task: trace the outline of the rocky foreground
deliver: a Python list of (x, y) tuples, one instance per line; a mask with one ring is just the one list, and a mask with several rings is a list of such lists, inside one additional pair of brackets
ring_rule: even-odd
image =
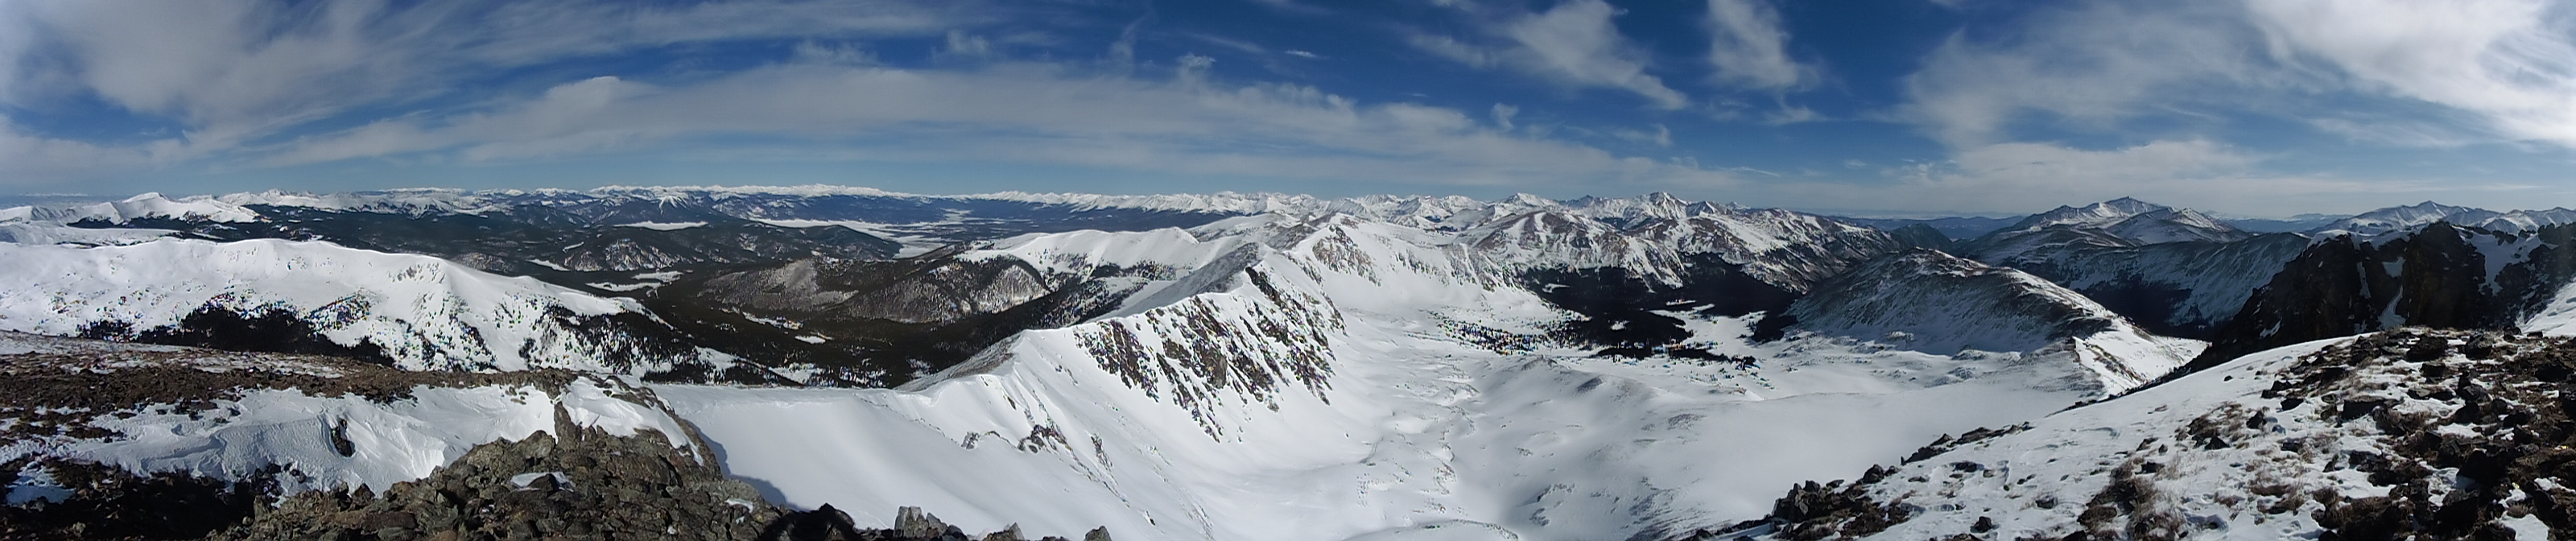
[[(239, 401), (251, 393), (289, 390), (311, 396), (352, 397), (392, 408), (437, 389), (518, 386), (544, 391), (527, 396), (568, 396), (585, 376), (552, 370), (490, 374), (404, 371), (337, 357), (234, 352), (10, 335), (0, 342), (0, 381), (11, 382), (0, 398), (0, 487), (7, 487), (7, 505), (0, 507), (0, 539), (447, 540), (528, 539), (817, 540), (1024, 540), (1017, 528), (974, 537), (917, 509), (905, 508), (892, 528), (865, 528), (832, 507), (800, 512), (771, 503), (753, 486), (725, 475), (692, 427), (677, 439), (649, 427), (625, 433), (579, 423), (563, 404), (555, 404), (552, 427), (515, 440), (503, 439), (475, 445), (425, 477), (397, 482), (378, 492), (363, 484), (315, 490), (289, 489), (316, 484), (323, 472), (308, 464), (271, 464), (245, 475), (181, 470), (137, 471), (96, 460), (99, 448), (153, 438), (123, 421), (156, 416), (211, 418), (238, 413)], [(359, 463), (379, 449), (361, 446), (344, 422), (318, 425), (310, 443)], [(622, 399), (652, 405), (648, 390), (618, 386)], [(1094, 530), (1085, 541), (1109, 539), (1106, 530)]]
[(2502, 333), (2411, 328), (2261, 353), (2133, 393), (2026, 424), (1943, 439), (1896, 466), (1872, 468), (1856, 482), (1806, 483), (1779, 500), (1771, 517), (1722, 530), (1694, 532), (1683, 539), (1929, 539), (2154, 540), (2207, 538), (2414, 539), (2576, 539), (2576, 489), (2566, 483), (2576, 467), (2576, 339)]

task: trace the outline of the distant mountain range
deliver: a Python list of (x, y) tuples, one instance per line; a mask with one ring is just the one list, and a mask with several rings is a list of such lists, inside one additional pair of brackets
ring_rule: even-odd
[[(855, 187), (244, 193), (27, 205), (0, 213), (0, 367), (43, 392), (0, 399), (0, 536), (73, 537), (163, 500), (212, 502), (131, 536), (571, 535), (573, 525), (509, 518), (556, 507), (598, 532), (645, 520), (603, 500), (667, 481), (645, 504), (691, 524), (858, 525), (926, 539), (958, 531), (1108, 532), (1120, 539), (1338, 539), (2089, 538), (2461, 536), (2570, 528), (2562, 488), (2535, 481), (2566, 442), (2539, 390), (2569, 379), (2553, 337), (2576, 333), (2576, 210), (2493, 212), (2425, 203), (2344, 217), (2246, 222), (2125, 198), (2010, 218), (1859, 220), (1672, 198), (1301, 197), (1264, 194), (920, 196)], [(292, 499), (292, 512), (249, 512)]]

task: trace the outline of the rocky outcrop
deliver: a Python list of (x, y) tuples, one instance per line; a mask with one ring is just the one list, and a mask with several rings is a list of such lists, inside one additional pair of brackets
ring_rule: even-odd
[(2193, 366), (2204, 367), (2271, 347), (2408, 326), (2460, 329), (2513, 330), (2522, 318), (2539, 310), (2576, 274), (2576, 227), (2558, 226), (2518, 235), (2434, 222), (2410, 234), (2385, 236), (2374, 240), (2345, 237), (2321, 241), (2308, 248), (2251, 297), (2235, 319), (2215, 333), (2214, 344)]
[[(859, 528), (829, 507), (798, 513), (767, 501), (756, 487), (725, 475), (709, 445), (693, 427), (668, 415), (649, 391), (562, 370), (485, 373), (405, 371), (337, 357), (230, 352), (0, 333), (0, 378), (11, 392), (0, 393), (0, 463), (0, 539), (441, 540), (492, 539), (971, 539), (917, 509), (892, 528)], [(532, 405), (541, 424), (549, 395), (554, 398), (551, 427), (440, 453), (428, 433), (393, 432), (357, 423), (511, 423), (509, 407)], [(454, 456), (422, 476), (344, 485), (349, 470), (370, 467), (341, 459)], [(282, 393), (330, 397), (396, 412), (448, 408), (411, 418), (391, 418), (351, 411), (288, 409), (298, 402), (250, 399)], [(285, 425), (281, 420), (321, 416), (338, 420), (306, 424), (310, 429), (206, 433), (208, 425), (136, 425), (153, 416), (228, 424)], [(484, 404), (457, 404), (441, 392), (498, 386), (536, 389)], [(677, 432), (597, 423), (605, 415), (663, 416)], [(245, 454), (318, 446), (321, 462)], [(165, 446), (133, 451), (167, 456), (120, 455), (106, 446), (154, 438)], [(229, 457), (214, 467), (189, 461), (209, 454)], [(1014, 528), (981, 539), (1023, 539)], [(839, 529), (816, 517), (838, 516)], [(259, 465), (256, 470), (230, 471), (234, 465)]]
[(1801, 486), (1782, 498), (1771, 518), (1677, 537), (1683, 539), (2136, 539), (2245, 537), (2336, 539), (2562, 539), (2576, 534), (2576, 493), (2556, 481), (2576, 462), (2576, 428), (2564, 390), (2576, 383), (2576, 341), (2498, 333), (2407, 328), (2227, 367), (2224, 374), (2196, 374), (2190, 390), (2160, 388), (2063, 413), (2025, 428), (1941, 449), (1903, 466), (1872, 468), (1856, 482)]
[(260, 507), (245, 523), (214, 534), (209, 539), (611, 539), (633, 537), (723, 540), (751, 539), (786, 512), (763, 500), (753, 486), (725, 477), (720, 469), (668, 444), (659, 433), (617, 438), (596, 429), (566, 428), (561, 436), (543, 436), (481, 445), (425, 479), (397, 484), (380, 495), (366, 490), (299, 493)]

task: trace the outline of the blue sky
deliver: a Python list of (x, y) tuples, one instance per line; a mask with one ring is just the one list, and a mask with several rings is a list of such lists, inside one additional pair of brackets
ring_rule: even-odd
[(927, 194), (1008, 190), (1125, 193), (1260, 191), (1315, 194), (1628, 195), (1652, 191), (1753, 205), (1883, 215), (2028, 212), (2125, 196), (2246, 216), (2354, 211), (2426, 200), (2504, 209), (2576, 205), (2576, 9), (2543, 0), (1772, 1), (1221, 0), (1141, 2), (927, 0), (662, 2), (346, 2), (0, 0), (0, 192), (123, 194), (426, 187), (510, 188), (669, 184), (847, 184)]

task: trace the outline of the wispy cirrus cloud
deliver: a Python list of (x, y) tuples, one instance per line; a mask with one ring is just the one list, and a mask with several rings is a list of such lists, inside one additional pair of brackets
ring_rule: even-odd
[(2247, 0), (2247, 10), (2273, 46), (2273, 53), (2295, 61), (2327, 66), (2355, 91), (2419, 100), (2477, 114), (2499, 135), (2576, 149), (2576, 9), (2564, 3), (2539, 0), (2465, 0), (2431, 3), (2378, 0)]
[[(185, 132), (141, 143), (88, 142), (14, 130), (0, 132), (0, 172), (59, 179), (201, 159), (255, 169), (330, 163), (477, 164), (622, 155), (748, 155), (781, 159), (1037, 164), (1272, 178), (1393, 179), (1426, 184), (1518, 185), (1579, 180), (1660, 188), (1724, 185), (1734, 177), (1684, 162), (1619, 155), (1587, 144), (1489, 126), (1483, 113), (1405, 102), (1365, 103), (1304, 85), (1228, 80), (1214, 73), (1215, 58), (1190, 54), (1159, 62), (1131, 58), (1149, 16), (1123, 26), (1105, 61), (1012, 55), (1010, 48), (971, 29), (996, 15), (965, 3), (744, 1), (635, 7), (619, 3), (286, 4), (221, 0), (187, 5), (38, 2), (0, 5), (4, 58), (0, 104), (35, 104), (82, 92), (137, 115), (175, 120)], [(525, 82), (477, 80), (488, 73), (674, 45), (742, 40), (789, 44), (787, 54), (766, 61), (705, 67), (682, 78), (595, 76), (526, 90)], [(1605, 81), (1641, 75), (1636, 67), (1581, 67), (1584, 55), (1626, 55), (1607, 21), (1615, 11), (1598, 1), (1538, 15), (1510, 30), (1535, 61)], [(890, 66), (864, 45), (831, 38), (888, 36), (931, 42), (926, 65)], [(1270, 49), (1225, 36), (1200, 34), (1197, 41), (1265, 53)]]
[(251, 0), (164, 2), (30, 0), (0, 4), (0, 37), (0, 77), (0, 102), (31, 108), (85, 93), (132, 112), (182, 120), (196, 144), (222, 146), (363, 105), (421, 98), (448, 92), (486, 72), (584, 56), (680, 43), (767, 38), (932, 34), (987, 18), (970, 2), (939, 4), (878, 1), (820, 2), (753, 0), (670, 6), (586, 1), (515, 3), (469, 1), (398, 4), (375, 2), (276, 3)]
[(2576, 14), (2567, 6), (2542, 0), (2471, 0), (2431, 3), (2390, 0), (2189, 0), (2151, 3), (2090, 0), (2037, 9), (1985, 32), (1960, 31), (1927, 57), (1924, 68), (1908, 77), (1904, 118), (1946, 144), (1971, 146), (2015, 139), (2017, 124), (2038, 123), (2094, 133), (2120, 133), (2135, 119), (2180, 113), (2218, 118), (2271, 115), (2306, 122), (2320, 131), (2375, 143), (2447, 146), (2469, 139), (2538, 141), (2576, 149)]
[[(532, 97), (478, 112), (440, 117), (394, 119), (300, 140), (269, 158), (274, 166), (388, 156), (477, 161), (630, 150), (731, 136), (789, 134), (817, 141), (866, 140), (869, 144), (817, 150), (818, 155), (898, 160), (975, 159), (1122, 167), (1177, 173), (1352, 179), (1397, 178), (1419, 183), (1522, 185), (1574, 179), (1659, 185), (1676, 182), (1710, 188), (1730, 181), (1731, 175), (1680, 164), (1626, 157), (1572, 142), (1513, 135), (1460, 110), (1406, 103), (1365, 104), (1310, 87), (1272, 84), (1229, 84), (1205, 79), (1206, 57), (1181, 59), (1168, 79), (1096, 76), (1062, 65), (1022, 62), (965, 71), (822, 64), (780, 64), (686, 85), (663, 86), (603, 77), (558, 86)], [(1642, 136), (1669, 144), (1668, 130)]]
[[(2493, 194), (2479, 199), (2493, 201), (2528, 192), (2531, 186), (2494, 184), (2467, 185), (2424, 179), (2358, 179), (2316, 174), (2281, 173), (2261, 167), (2268, 157), (2208, 139), (2168, 139), (2121, 147), (2089, 149), (2050, 143), (2014, 142), (1960, 148), (1949, 160), (1913, 163), (1882, 169), (1883, 182), (1820, 182), (1760, 185), (1764, 197), (1813, 209), (1935, 209), (1954, 213), (2014, 214), (2122, 197), (2136, 197), (2160, 203), (2244, 216), (2287, 216), (2288, 210), (2357, 212), (2431, 194)], [(1869, 164), (1854, 162), (1846, 166), (1865, 169)]]

